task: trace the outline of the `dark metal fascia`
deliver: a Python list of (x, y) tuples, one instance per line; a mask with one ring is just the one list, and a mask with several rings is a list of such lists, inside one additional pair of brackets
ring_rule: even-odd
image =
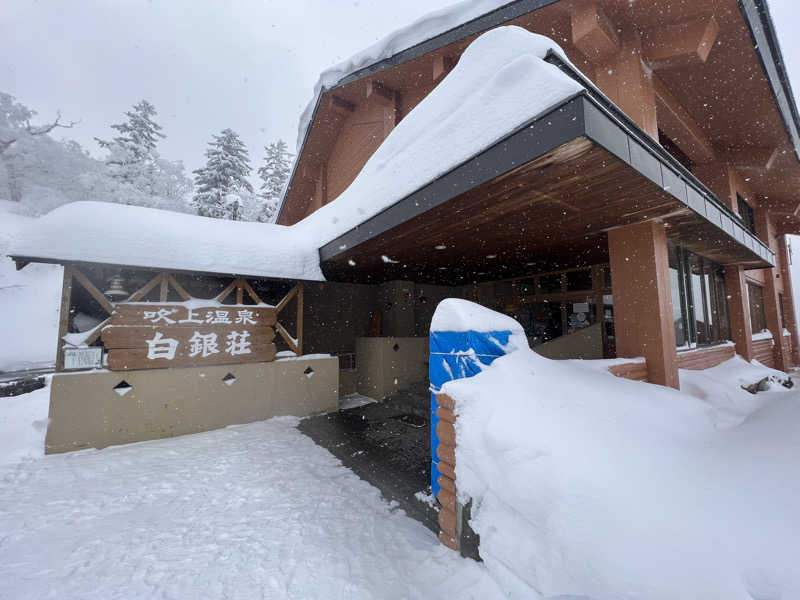
[(523, 124), (505, 137), (471, 158), (345, 233), (320, 248), (320, 261), (325, 262), (411, 219), (501, 175), (540, 157), (566, 143), (584, 135), (585, 129), (583, 118), (584, 113), (582, 96), (578, 94), (564, 101), (557, 106)]
[(766, 0), (737, 0), (740, 10), (748, 27), (757, 53), (763, 69), (771, 88), (788, 133), (792, 141), (796, 156), (800, 161), (800, 118), (789, 78), (785, 67), (785, 63)]

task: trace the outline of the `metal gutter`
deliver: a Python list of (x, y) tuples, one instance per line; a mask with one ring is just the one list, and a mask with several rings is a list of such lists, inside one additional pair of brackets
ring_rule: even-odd
[(771, 88), (791, 141), (794, 148), (796, 157), (800, 160), (800, 118), (789, 78), (785, 68), (785, 62), (778, 42), (777, 35), (768, 7), (767, 0), (738, 0), (740, 10), (749, 28), (754, 45), (763, 69)]

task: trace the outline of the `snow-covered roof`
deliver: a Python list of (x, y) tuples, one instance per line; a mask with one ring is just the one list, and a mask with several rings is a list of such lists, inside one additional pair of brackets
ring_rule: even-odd
[(314, 212), (293, 226), (317, 238), (321, 247), (478, 154), (525, 124), (584, 90), (582, 86), (544, 58), (552, 50), (569, 63), (561, 48), (549, 38), (515, 26), (504, 26), (485, 32), (467, 48), (454, 68), (391, 132), (367, 162), (351, 185), (333, 201)]
[(463, 0), (450, 6), (429, 13), (408, 25), (398, 29), (365, 49), (327, 69), (321, 73), (314, 87), (313, 96), (301, 115), (298, 128), (297, 149), (299, 155), (315, 108), (322, 93), (336, 86), (341, 80), (358, 71), (392, 56), (506, 5), (516, 3), (508, 0)]
[(9, 249), (9, 255), (68, 262), (79, 261), (131, 266), (268, 277), (313, 280), (323, 280), (319, 266), (318, 247), (301, 233), (281, 225), (222, 220), (142, 207), (89, 201), (66, 204), (37, 219), (17, 233)]
[(19, 233), (11, 247), (10, 255), (68, 261), (80, 261), (281, 278), (322, 280), (318, 249), (490, 147), (530, 121), (584, 90), (581, 85), (543, 58), (552, 50), (569, 63), (559, 46), (550, 39), (515, 26), (505, 26), (485, 32), (466, 49), (456, 67), (389, 134), (352, 183), (338, 198), (292, 226), (226, 221), (138, 207), (102, 203), (82, 202), (61, 206)]

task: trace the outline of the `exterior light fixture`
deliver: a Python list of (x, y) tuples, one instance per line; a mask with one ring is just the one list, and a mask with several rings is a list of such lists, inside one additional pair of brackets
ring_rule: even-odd
[(121, 300), (119, 299), (127, 298), (130, 294), (125, 290), (124, 285), (125, 281), (119, 272), (110, 278), (108, 285), (108, 289), (103, 293), (112, 301)]

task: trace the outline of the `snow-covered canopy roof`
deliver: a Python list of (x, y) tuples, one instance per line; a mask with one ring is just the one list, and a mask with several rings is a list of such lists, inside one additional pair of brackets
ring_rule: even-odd
[(480, 36), (467, 48), (456, 67), (390, 133), (353, 182), (338, 198), (292, 226), (226, 221), (125, 205), (85, 202), (64, 205), (41, 218), (19, 234), (9, 253), (14, 256), (65, 261), (77, 261), (268, 277), (314, 280), (323, 279), (319, 263), (319, 248), (366, 221), (491, 146), (530, 121), (584, 90), (581, 85), (543, 58), (552, 50), (568, 62), (559, 46), (549, 39), (516, 26), (496, 28)]
[(9, 254), (16, 257), (26, 257), (64, 262), (89, 262), (129, 266), (266, 277), (317, 280), (323, 279), (319, 266), (318, 248), (313, 241), (303, 237), (302, 233), (280, 225), (222, 220), (142, 207), (98, 202), (77, 202), (64, 205), (37, 219), (28, 227), (21, 230), (12, 242)]

